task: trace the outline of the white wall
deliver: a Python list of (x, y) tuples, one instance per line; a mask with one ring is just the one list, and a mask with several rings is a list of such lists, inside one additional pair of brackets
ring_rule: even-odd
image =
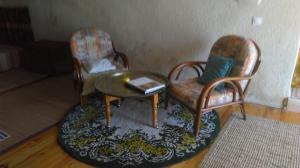
[(27, 6), (29, 1), (30, 0), (0, 0), (0, 6), (10, 7), (19, 6)]
[[(185, 60), (206, 60), (212, 44), (221, 36), (228, 34), (236, 34), (245, 36), (254, 40), (258, 43), (262, 51), (262, 65), (250, 88), (247, 100), (256, 103), (279, 107), (283, 98), (289, 95), (291, 81), (297, 53), (300, 25), (300, 0), (262, 0), (262, 5), (257, 5), (256, 0), (132, 0), (26, 0), (30, 9), (35, 37), (39, 39), (68, 40), (71, 33), (82, 27), (89, 26), (94, 26), (107, 31), (111, 34), (118, 49), (127, 53), (134, 69), (143, 69), (152, 70), (166, 74), (175, 64)], [(256, 27), (251, 25), (252, 16), (263, 16), (264, 22), (262, 26)], [(15, 0), (16, 4), (20, 2)]]

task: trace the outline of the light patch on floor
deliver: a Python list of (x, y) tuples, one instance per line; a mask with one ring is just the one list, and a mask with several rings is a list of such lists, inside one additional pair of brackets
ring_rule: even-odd
[[(77, 103), (79, 99), (78, 93), (73, 87), (73, 81), (72, 76), (60, 76), (58, 77), (52, 77), (20, 87), (0, 94), (0, 128), (10, 134), (10, 138), (0, 142), (0, 153), (6, 149), (15, 145), (39, 132), (44, 130), (60, 121), (67, 111)], [(2, 82), (2, 78), (0, 78), (0, 83)]]
[(10, 135), (4, 131), (2, 130), (0, 130), (0, 142), (4, 141), (10, 137)]
[(300, 88), (292, 88), (292, 93), (291, 98), (298, 99), (300, 99)]
[(300, 88), (292, 88), (292, 91), (291, 98), (288, 99), (287, 108), (286, 107), (287, 111), (295, 112), (299, 112), (300, 114)]
[(295, 70), (293, 76), (292, 83), (292, 87), (295, 88), (299, 88), (300, 86), (300, 50), (299, 52), (298, 57)]
[(0, 94), (4, 94), (3, 93), (19, 87), (24, 86), (27, 84), (29, 84), (46, 78), (48, 76), (46, 75), (28, 71), (24, 69), (14, 69), (9, 71), (0, 73), (0, 80), (1, 78), (0, 87)]

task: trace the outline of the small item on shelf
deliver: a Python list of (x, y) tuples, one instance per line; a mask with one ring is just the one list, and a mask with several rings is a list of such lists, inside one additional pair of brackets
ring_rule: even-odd
[(165, 87), (165, 84), (159, 82), (151, 79), (147, 77), (141, 77), (139, 78), (135, 78), (137, 79), (130, 80), (126, 82), (125, 83), (141, 91), (145, 94), (146, 94), (157, 91)]

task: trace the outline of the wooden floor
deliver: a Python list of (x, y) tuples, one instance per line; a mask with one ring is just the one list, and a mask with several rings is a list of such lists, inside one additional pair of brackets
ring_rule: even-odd
[[(44, 168), (48, 167), (59, 168), (84, 168), (89, 166), (74, 159), (69, 156), (61, 149), (57, 143), (56, 139), (57, 135), (57, 128), (53, 127), (47, 131), (36, 136), (24, 143), (9, 151), (1, 156), (0, 157), (0, 165), (2, 164), (7, 166), (10, 168), (16, 167), (23, 168)], [(246, 104), (246, 110), (248, 115), (260, 116), (266, 118), (282, 121), (295, 124), (300, 124), (300, 113), (287, 112), (263, 106), (256, 105), (250, 104)], [(171, 168), (181, 168), (187, 167), (192, 168), (196, 168), (202, 160), (209, 149), (203, 151), (191, 159), (172, 166)], [(238, 108), (234, 106), (235, 107), (231, 107), (220, 109), (218, 112), (220, 116), (222, 125), (223, 126), (233, 111), (238, 111)]]

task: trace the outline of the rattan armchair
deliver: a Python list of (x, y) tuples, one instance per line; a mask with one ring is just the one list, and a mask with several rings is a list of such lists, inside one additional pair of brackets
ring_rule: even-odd
[[(169, 82), (165, 103), (165, 108), (168, 107), (169, 98), (172, 98), (180, 102), (193, 112), (195, 112), (194, 127), (194, 133), (196, 137), (198, 135), (201, 124), (201, 115), (214, 109), (231, 105), (238, 104), (240, 107), (244, 120), (246, 120), (246, 115), (244, 101), (248, 87), (250, 83), (257, 71), (261, 62), (261, 52), (258, 46), (254, 41), (233, 35), (229, 35), (221, 38), (214, 44), (210, 52), (210, 56), (215, 55), (234, 58), (236, 59), (237, 63), (233, 68), (229, 76), (227, 77), (217, 79), (207, 85), (203, 85), (198, 82), (198, 78), (202, 75), (205, 70), (205, 66), (207, 62), (195, 61), (191, 61), (178, 64), (171, 70), (168, 76)], [(198, 77), (186, 80), (179, 80), (180, 77), (183, 71), (189, 68), (194, 69)], [(224, 91), (216, 91), (215, 87), (222, 83), (226, 83)]]
[(83, 66), (83, 62), (91, 58), (101, 57), (111, 57), (113, 64), (118, 64), (117, 69), (129, 69), (129, 64), (127, 56), (123, 53), (117, 51), (114, 46), (109, 34), (101, 30), (98, 30), (94, 28), (86, 28), (74, 33), (71, 38), (71, 51), (73, 56), (74, 70), (74, 84), (76, 88), (80, 94), (80, 102), (82, 106), (86, 104), (87, 98), (91, 94), (95, 93), (94, 82), (98, 76), (106, 72), (92, 73), (88, 73)]

